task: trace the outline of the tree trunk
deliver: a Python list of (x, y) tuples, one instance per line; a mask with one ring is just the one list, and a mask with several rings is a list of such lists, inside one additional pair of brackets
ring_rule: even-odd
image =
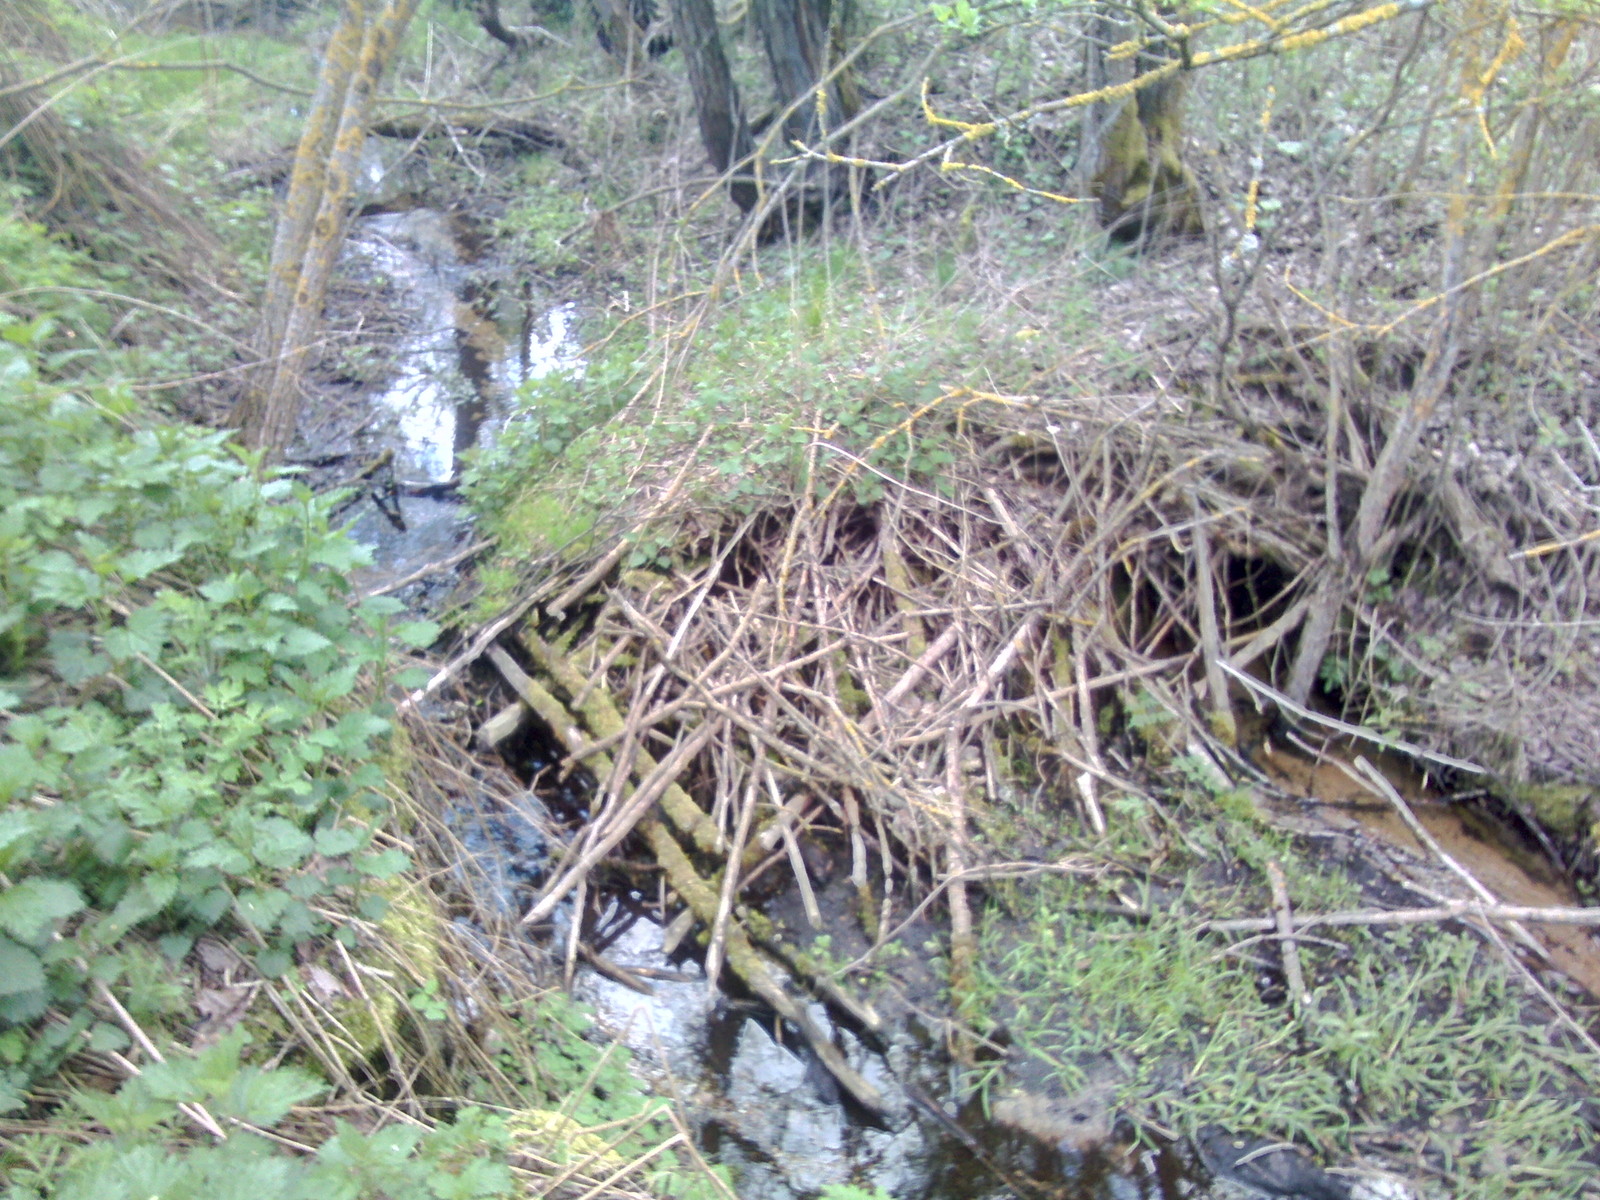
[[(754, 11), (774, 81), (778, 109), (785, 114), (781, 131), (785, 150), (797, 143), (814, 146), (820, 138), (854, 117), (860, 108), (859, 95), (848, 71), (833, 74), (834, 64), (842, 57), (844, 0), (754, 0)], [(788, 193), (782, 208), (773, 215), (762, 235), (771, 238), (785, 231), (815, 228), (833, 201), (844, 197), (846, 173), (834, 166), (811, 159), (793, 168), (785, 181)]]
[(499, 0), (476, 0), (475, 14), (481, 28), (492, 38), (500, 42), (514, 52), (520, 52), (526, 48), (526, 41), (504, 25), (499, 8)]
[(749, 168), (754, 148), (750, 130), (725, 56), (712, 0), (671, 0), (671, 22), (676, 43), (683, 51), (704, 149), (718, 172), (738, 171), (729, 182), (730, 196), (743, 212), (749, 213), (758, 203), (759, 191)]
[(818, 85), (828, 74), (837, 56), (833, 51), (840, 32), (834, 21), (836, 14), (831, 0), (756, 0), (755, 13), (776, 88), (776, 99), (781, 111), (794, 106), (785, 121), (785, 140), (812, 142), (818, 134), (849, 120), (859, 108), (859, 98), (846, 73), (828, 80), (818, 101)]
[(318, 86), (297, 151), (287, 198), (277, 226), (256, 345), (261, 359), (236, 407), (235, 420), (241, 441), (270, 461), (280, 456), (293, 435), (301, 399), (301, 378), (343, 235), (369, 114), (377, 88), (418, 2), (413, 0), (362, 0), (345, 0), (339, 23), (330, 40)]
[[(1204, 232), (1194, 177), (1182, 160), (1185, 72), (1180, 69), (1139, 89), (1108, 122), (1098, 140), (1090, 189), (1099, 201), (1100, 221), (1114, 240), (1132, 242), (1167, 235), (1192, 235)], [(1160, 41), (1136, 56), (1134, 71), (1140, 76), (1170, 64), (1173, 48)]]

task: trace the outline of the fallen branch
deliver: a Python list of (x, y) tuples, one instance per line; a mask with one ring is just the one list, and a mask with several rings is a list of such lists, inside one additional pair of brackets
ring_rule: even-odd
[(1284, 974), (1293, 1010), (1297, 1018), (1304, 1019), (1307, 1009), (1307, 997), (1299, 951), (1293, 936), (1294, 924), (1285, 876), (1280, 865), (1275, 861), (1269, 861), (1266, 866), (1276, 911), (1274, 919), (1279, 938)]
[(468, 136), (501, 141), (520, 151), (565, 149), (568, 143), (562, 136), (545, 126), (525, 120), (490, 118), (472, 121), (453, 119), (447, 121), (408, 119), (394, 119), (376, 122), (368, 126), (371, 136), (411, 140), (448, 136)]
[[(1471, 901), (1460, 901), (1424, 908), (1381, 910), (1355, 910), (1322, 914), (1294, 913), (1288, 923), (1294, 932), (1320, 927), (1355, 926), (1396, 926), (1439, 923), (1474, 919), (1501, 923), (1526, 922), (1600, 927), (1600, 908), (1508, 905)], [(1222, 933), (1243, 932), (1267, 932), (1279, 930), (1277, 917), (1207, 919), (1199, 924), (1203, 931)]]
[[(568, 695), (585, 697), (581, 712), (574, 714), (515, 663), (501, 646), (489, 649), (493, 661), (521, 697), (549, 725), (569, 753), (579, 753), (592, 738), (613, 736), (623, 731), (625, 723), (604, 690), (593, 686), (566, 656), (531, 634), (524, 643), (541, 671)], [(723, 951), (729, 969), (782, 1018), (798, 1028), (821, 1062), (851, 1097), (875, 1113), (885, 1111), (881, 1093), (849, 1065), (835, 1045), (777, 980), (739, 920), (727, 919), (723, 925)], [(652, 813), (644, 813), (637, 823), (671, 886), (709, 930), (716, 927), (721, 909), (719, 890), (702, 877), (669, 828)], [(674, 828), (708, 857), (726, 859), (728, 849), (717, 827), (698, 804), (670, 778), (677, 771), (661, 772), (659, 808)], [(658, 764), (641, 748), (636, 751), (634, 771), (658, 773)]]
[(1298, 718), (1319, 724), (1342, 734), (1449, 768), (1477, 775), (1488, 775), (1487, 770), (1476, 764), (1427, 750), (1412, 743), (1382, 735), (1370, 730), (1316, 712), (1291, 700), (1288, 696), (1247, 674), (1224, 658), (1218, 664), (1222, 670), (1258, 695), (1271, 701), (1284, 711)]

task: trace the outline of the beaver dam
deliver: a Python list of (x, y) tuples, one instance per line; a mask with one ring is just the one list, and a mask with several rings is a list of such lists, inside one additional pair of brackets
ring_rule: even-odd
[[(1084, 380), (1115, 376), (1120, 334), (1067, 353), (1011, 331), (1035, 389), (1009, 392), (934, 382), (957, 367), (925, 349), (915, 306), (859, 314), (841, 298), (875, 278), (847, 265), (823, 289), (796, 263), (790, 285), (814, 310), (775, 318), (754, 300), (702, 358), (602, 379), (559, 377), (528, 392), (487, 461), (503, 473), (584, 406), (614, 412), (528, 483), (495, 482), (484, 529), (498, 537), (495, 591), (439, 646), (429, 682), (402, 703), (416, 755), (409, 783), (464, 965), (450, 986), (463, 1039), (495, 1039), (484, 987), (563, 974), (619, 1054), (678, 1107), (681, 1130), (744, 1196), (790, 1200), (844, 1187), (931, 1198), (989, 1194), (1180, 1197), (1261, 1186), (1284, 1194), (1410, 1197), (1464, 1189), (1578, 1188), (1594, 1162), (1598, 913), (1581, 905), (1593, 875), (1582, 622), (1545, 625), (1520, 615), (1583, 603), (1588, 565), (1547, 549), (1583, 528), (1589, 503), (1553, 482), (1574, 460), (1527, 455), (1522, 470), (1543, 475), (1538, 514), (1497, 491), (1501, 525), (1487, 525), (1482, 476), (1400, 478), (1365, 582), (1329, 559), (1330, 520), (1383, 500), (1382, 472), (1328, 459), (1313, 373), (1263, 320), (1237, 317), (1255, 369), (1117, 395)], [(744, 370), (757, 336), (800, 358), (822, 343), (851, 366), (826, 388), (780, 364), (760, 377), (802, 408), (695, 409)], [(1350, 463), (1376, 463), (1382, 426), (1367, 415), (1340, 428)], [(1415, 364), (1373, 362), (1376, 382), (1399, 391), (1415, 382)], [(1133, 315), (1154, 299), (1132, 283), (1106, 294)], [(594, 1156), (572, 1169), (598, 1183), (617, 1162)], [(1307, 679), (1336, 637), (1348, 648)], [(462, 552), (438, 549), (447, 580)]]
[[(1261, 529), (1269, 456), (1151, 404), (984, 395), (954, 389), (902, 410), (900, 437), (932, 424), (959, 453), (920, 483), (889, 480), (865, 503), (866, 465), (813, 437), (803, 501), (715, 524), (682, 505), (670, 550), (629, 569), (633, 541), (539, 575), (503, 617), (464, 637), (410, 704), (435, 743), (441, 713), (459, 732), (424, 781), (437, 812), (455, 812), (470, 774), (486, 823), (538, 825), (544, 856), (515, 882), (498, 937), (516, 945), (540, 929), (541, 953), (600, 977), (583, 988), (646, 1072), (681, 1099), (708, 1152), (733, 1165), (740, 1193), (787, 1198), (850, 1182), (902, 1194), (1187, 1195), (1208, 1173), (1186, 1141), (1200, 1129), (1240, 1130), (1312, 1148), (1329, 1173), (1314, 1185), (1415, 1196), (1449, 1160), (1511, 1185), (1535, 1153), (1545, 1170), (1585, 1172), (1593, 1136), (1583, 1080), (1593, 1078), (1594, 910), (1580, 909), (1545, 833), (1539, 887), (1510, 879), (1528, 827), (1509, 829), (1463, 867), (1458, 835), (1399, 847), (1417, 816), (1373, 760), (1402, 762), (1387, 735), (1339, 745), (1345, 792), (1312, 783), (1325, 727), (1263, 700), (1233, 674), (1290, 649), (1306, 560), (1288, 557), (1298, 535), (1285, 519)], [(1438, 752), (1411, 761), (1503, 822), (1526, 812), (1480, 768)], [(1355, 792), (1391, 815), (1400, 836), (1338, 821)], [(441, 865), (498, 853), (462, 842), (447, 820), (434, 828)], [(1367, 601), (1352, 608), (1358, 627), (1384, 623)]]
[[(786, 1199), (851, 1185), (916, 1196), (1023, 1193), (1169, 1197), (1237, 1186), (1228, 1139), (1278, 1157), (1303, 1194), (1424, 1196), (1447, 1170), (1493, 1188), (1590, 1168), (1597, 912), (1578, 906), (1589, 854), (1576, 801), (1564, 828), (1550, 819), (1549, 797), (1581, 795), (1581, 785), (1516, 786), (1505, 759), (1466, 760), (1476, 724), (1515, 728), (1521, 709), (1470, 714), (1413, 647), (1497, 663), (1471, 614), (1504, 611), (1506, 588), (1463, 568), (1425, 490), (1407, 491), (1409, 580), (1340, 599), (1334, 623), (1386, 665), (1401, 660), (1434, 732), (1427, 746), (1326, 715), (1400, 691), (1380, 675), (1322, 680), (1306, 706), (1263, 681), (1288, 675), (1325, 593), (1313, 587), (1325, 482), (1318, 462), (1288, 468), (1298, 404), (1245, 392), (1275, 434), (1247, 438), (1171, 396), (1007, 394), (946, 386), (913, 404), (888, 401), (872, 454), (845, 450), (823, 416), (786, 434), (772, 460), (801, 473), (792, 498), (759, 495), (730, 516), (705, 505), (705, 455), (643, 448), (625, 410), (603, 429), (583, 467), (663, 458), (630, 532), (593, 533), (523, 567), (497, 616), (460, 630), (405, 709), (417, 752), (411, 787), (467, 964), (452, 986), (465, 1036), (488, 1019), (480, 989), (509, 971), (565, 972), (642, 1074), (679, 1104), (686, 1130), (746, 1195)], [(507, 501), (501, 528), (565, 528), (544, 497), (588, 481), (562, 474)], [(1570, 587), (1566, 571), (1519, 559), (1518, 597)], [(1495, 755), (1572, 744), (1563, 708), (1531, 740), (1500, 740)], [(726, 432), (754, 443), (735, 480), (779, 433), (751, 414)], [(869, 360), (848, 386), (883, 389), (889, 368)]]
[(17, 1196), (618, 1200), (1600, 1200), (1600, 161), (1600, 27), (1584, 5), (1535, 12), (1491, 0), (1326, 5), (811, 6), (214, 3), (158, 7), (103, 47), (117, 3), (28, 3), (0, 20), (21, 58), (0, 57), (0, 542), (0, 885), (0, 1173)]

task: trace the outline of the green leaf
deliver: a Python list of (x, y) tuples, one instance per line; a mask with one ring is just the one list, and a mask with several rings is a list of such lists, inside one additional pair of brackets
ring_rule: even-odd
[(104, 719), (106, 715), (103, 710), (91, 706), (68, 714), (64, 720), (50, 733), (50, 746), (61, 754), (72, 756), (82, 755), (98, 746), (103, 746), (116, 730), (107, 728), (111, 723)]
[(133, 583), (180, 560), (182, 556), (177, 550), (170, 548), (161, 549), (138, 549), (122, 555), (117, 559), (116, 566), (118, 571), (127, 582)]
[(39, 555), (33, 562), (35, 576), (33, 587), (35, 596), (67, 608), (78, 608), (99, 597), (102, 590), (101, 582), (94, 572), (83, 567), (68, 553), (58, 550), (51, 550)]
[(166, 909), (177, 894), (179, 883), (178, 875), (165, 873), (149, 873), (138, 878), (114, 908), (101, 932), (116, 936)]
[(201, 595), (214, 604), (224, 606), (240, 596), (238, 576), (230, 575), (206, 581), (199, 589)]
[(105, 650), (115, 658), (125, 659), (141, 654), (154, 658), (159, 656), (166, 642), (168, 629), (171, 619), (169, 614), (153, 607), (146, 607), (132, 611), (121, 628), (108, 630), (103, 640)]
[(442, 627), (437, 623), (429, 620), (420, 620), (398, 624), (392, 628), (393, 636), (407, 646), (420, 649), (430, 646), (439, 636)]
[(21, 1025), (34, 1022), (48, 1010), (50, 1005), (50, 993), (45, 987), (8, 994), (0, 993), (0, 1029), (8, 1025)]
[(252, 1123), (270, 1127), (282, 1119), (294, 1105), (303, 1103), (327, 1091), (327, 1084), (307, 1072), (294, 1068), (278, 1068), (270, 1071), (246, 1067), (236, 1078), (226, 1097), (220, 1098), (219, 1109), (225, 1115), (231, 1115)]
[(56, 922), (76, 914), (86, 906), (77, 886), (65, 881), (35, 877), (23, 880), (0, 893), (0, 928), (19, 941), (29, 943), (39, 942)]
[(335, 857), (351, 853), (365, 844), (368, 839), (368, 833), (349, 826), (336, 826), (318, 829), (314, 836), (315, 847), (319, 854), (329, 857)]
[(91, 1029), (86, 1048), (94, 1053), (120, 1052), (126, 1049), (130, 1043), (129, 1035), (119, 1026), (105, 1022), (97, 1022)]
[(311, 837), (290, 821), (279, 817), (272, 817), (253, 823), (250, 852), (258, 863), (269, 868), (288, 870), (299, 867), (309, 855), (313, 845)]
[(370, 549), (343, 534), (329, 535), (311, 547), (309, 557), (312, 562), (328, 566), (337, 571), (344, 572), (355, 566), (369, 565), (372, 559)]
[(265, 949), (258, 952), (255, 957), (256, 968), (266, 977), (275, 979), (284, 977), (293, 968), (293, 960), (291, 954), (279, 949)]
[(364, 875), (380, 879), (392, 878), (410, 867), (410, 858), (403, 852), (393, 847), (374, 854), (362, 855), (354, 860), (354, 867)]
[(306, 627), (296, 627), (284, 635), (279, 652), (291, 657), (303, 658), (327, 649), (333, 645), (330, 639), (314, 630)]
[(277, 922), (290, 899), (286, 893), (273, 889), (251, 889), (239, 895), (237, 905), (241, 917), (258, 930), (270, 930)]
[(27, 1078), (22, 1072), (13, 1070), (0, 1070), (0, 1116), (23, 1110), (28, 1106)]
[(47, 984), (42, 964), (37, 954), (5, 937), (0, 935), (0, 996), (16, 996), (28, 992), (41, 991)]
[(215, 887), (198, 897), (190, 899), (187, 905), (188, 909), (197, 918), (208, 925), (215, 924), (233, 907), (233, 894), (225, 887)]
[(181, 933), (166, 934), (157, 939), (157, 945), (164, 957), (172, 964), (180, 964), (192, 950), (195, 940), (193, 934)]
[(357, 912), (363, 919), (374, 922), (382, 920), (390, 911), (391, 903), (385, 896), (374, 893), (362, 896), (357, 905)]
[(32, 753), (26, 747), (11, 742), (0, 746), (0, 800), (8, 801), (16, 799), (30, 789), (40, 774)]
[(47, 641), (48, 654), (56, 671), (67, 685), (77, 686), (111, 669), (112, 662), (109, 657), (95, 650), (89, 635), (80, 630), (63, 629), (52, 632)]
[(508, 1166), (484, 1157), (467, 1161), (455, 1175), (439, 1169), (432, 1173), (428, 1181), (438, 1200), (476, 1200), (483, 1197), (505, 1197), (513, 1194), (513, 1182)]
[(34, 823), (35, 819), (33, 813), (19, 813), (13, 810), (8, 813), (0, 813), (0, 870), (10, 870), (15, 862), (30, 851), (38, 833)]
[(220, 840), (205, 843), (184, 858), (185, 867), (193, 869), (214, 868), (230, 875), (242, 875), (248, 872), (252, 866), (250, 857), (236, 847)]
[[(178, 1115), (176, 1105), (154, 1098), (141, 1080), (133, 1080), (113, 1095), (91, 1090), (74, 1092), (71, 1096), (72, 1105), (98, 1124), (105, 1127), (115, 1135), (145, 1132)], [(88, 1196), (101, 1193), (84, 1191), (76, 1194)]]

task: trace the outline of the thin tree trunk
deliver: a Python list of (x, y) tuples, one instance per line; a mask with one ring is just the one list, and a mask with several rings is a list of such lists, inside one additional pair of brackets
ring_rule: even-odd
[(287, 198), (278, 223), (256, 343), (262, 362), (236, 407), (235, 421), (245, 446), (263, 451), (267, 461), (278, 458), (291, 439), (299, 413), (302, 376), (309, 347), (317, 330), (327, 289), (342, 240), (367, 125), (377, 87), (416, 8), (418, 0), (345, 0), (339, 23), (330, 40), (318, 86), (297, 153)]
[[(1459, 318), (1461, 294), (1457, 287), (1463, 275), (1467, 182), (1464, 178), (1448, 219), (1441, 289), (1446, 298), (1431, 336), (1422, 369), (1406, 405), (1388, 436), (1369, 474), (1345, 549), (1348, 561), (1329, 559), (1302, 630), (1285, 693), (1296, 704), (1306, 703), (1335, 632), (1338, 614), (1354, 588), (1363, 585), (1371, 569), (1380, 563), (1385, 553), (1382, 542), (1395, 500), (1404, 485), (1424, 429), (1446, 391), (1461, 349)], [(1464, 142), (1467, 132), (1463, 122), (1457, 136)], [(1466, 146), (1458, 147), (1465, 162)]]

